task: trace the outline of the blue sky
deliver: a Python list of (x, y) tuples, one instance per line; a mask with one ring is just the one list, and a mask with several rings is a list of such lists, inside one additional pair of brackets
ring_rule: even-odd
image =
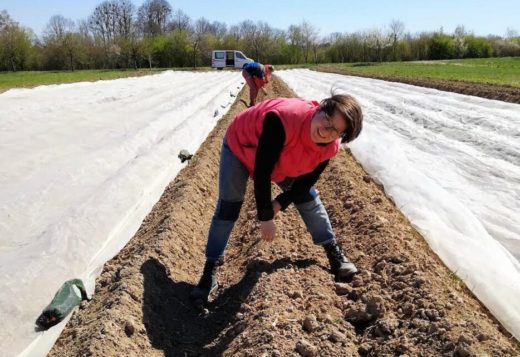
[[(442, 0), (432, 1), (410, 0), (374, 0), (370, 1), (326, 0), (262, 0), (257, 2), (242, 0), (214, 0), (210, 1), (192, 0), (170, 0), (173, 10), (181, 9), (194, 20), (203, 17), (211, 21), (218, 21), (232, 25), (248, 19), (255, 21), (265, 21), (275, 28), (286, 30), (290, 24), (298, 24), (305, 20), (312, 24), (319, 30), (321, 35), (327, 35), (333, 32), (352, 32), (386, 27), (394, 18), (405, 24), (405, 31), (414, 32), (438, 30), (441, 26), (447, 34), (453, 32), (456, 26), (461, 24), (478, 35), (494, 34), (503, 36), (508, 27), (520, 32), (520, 0)], [(86, 19), (102, 0), (0, 0), (0, 10), (7, 10), (11, 17), (22, 25), (30, 27), (40, 36), (51, 16), (58, 14), (73, 20)], [(136, 7), (140, 6), (145, 0), (132, 0)]]

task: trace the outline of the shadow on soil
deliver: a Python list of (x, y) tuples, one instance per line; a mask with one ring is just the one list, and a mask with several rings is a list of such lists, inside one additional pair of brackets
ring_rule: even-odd
[(291, 266), (301, 268), (317, 264), (314, 259), (297, 260), (293, 262), (290, 258), (279, 259), (271, 263), (263, 261), (255, 261), (250, 263), (241, 281), (219, 293), (215, 300), (211, 301), (206, 312), (190, 303), (188, 296), (194, 285), (183, 282), (176, 282), (171, 279), (164, 266), (157, 259), (151, 258), (142, 265), (141, 269), (144, 279), (143, 321), (150, 341), (153, 347), (164, 351), (164, 355), (168, 357), (187, 356), (216, 356), (226, 349), (231, 340), (246, 327), (239, 324), (233, 328), (226, 331), (225, 336), (220, 336), (217, 344), (212, 344), (226, 327), (236, 322), (236, 315), (242, 304), (251, 292), (263, 272), (269, 274), (277, 270)]
[(251, 106), (245, 101), (247, 100), (241, 99), (240, 98), (240, 102), (241, 102), (246, 106), (244, 107), (248, 108)]

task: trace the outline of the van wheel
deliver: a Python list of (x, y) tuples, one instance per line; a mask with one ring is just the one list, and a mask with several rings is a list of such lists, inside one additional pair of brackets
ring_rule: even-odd
[(218, 67), (217, 70), (223, 70), (223, 68), (222, 67)]

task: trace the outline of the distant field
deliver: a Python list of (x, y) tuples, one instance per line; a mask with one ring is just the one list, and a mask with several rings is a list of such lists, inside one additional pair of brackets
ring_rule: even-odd
[(520, 57), (498, 58), (454, 60), (399, 62), (371, 63), (327, 64), (315, 66), (309, 66), (309, 68), (337, 69), (355, 74), (407, 77), (422, 79), (434, 79), (464, 81), (520, 87)]
[[(431, 79), (463, 81), (501, 85), (506, 85), (520, 88), (520, 57), (499, 58), (452, 60), (402, 62), (367, 63), (324, 64), (316, 65), (276, 65), (276, 69), (299, 68), (305, 67), (312, 69), (337, 70), (345, 73), (395, 77), (402, 77), (418, 79)], [(10, 72), (0, 72), (0, 92), (11, 88), (24, 87), (32, 87), (40, 85), (66, 83), (82, 81), (92, 81), (153, 74), (166, 70), (165, 69), (115, 70), (52, 71)], [(192, 68), (178, 68), (174, 70), (192, 70)], [(211, 70), (208, 66), (197, 70)]]
[(148, 75), (158, 73), (165, 69), (141, 69), (139, 70), (89, 70), (67, 71), (28, 71), (14, 72), (0, 72), (0, 92), (13, 88), (26, 87), (32, 87), (40, 85), (67, 83), (83, 81), (92, 81), (113, 79), (127, 77)]

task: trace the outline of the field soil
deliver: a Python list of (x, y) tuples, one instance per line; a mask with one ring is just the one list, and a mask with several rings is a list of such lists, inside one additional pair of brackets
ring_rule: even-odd
[(468, 95), (520, 104), (520, 88), (511, 86), (491, 84), (479, 83), (467, 81), (461, 81), (434, 79), (428, 79), (414, 78), (402, 76), (379, 75), (371, 74), (363, 74), (345, 69), (340, 69), (323, 66), (317, 66), (316, 70), (324, 72), (351, 75), (369, 78), (381, 79), (383, 80), (403, 83), (442, 90)]
[[(328, 271), (328, 263), (322, 248), (314, 246), (294, 206), (277, 217), (278, 236), (271, 244), (261, 241), (251, 185), (228, 247), (225, 262), (219, 271), (220, 288), (205, 310), (192, 305), (187, 297), (202, 272), (206, 236), (217, 198), (217, 183), (220, 147), (227, 126), (236, 114), (245, 108), (248, 92), (244, 89), (229, 112), (219, 123), (186, 166), (170, 184), (133, 238), (119, 254), (107, 263), (96, 283), (95, 295), (75, 312), (49, 355), (56, 356), (350, 356), (520, 356), (518, 345), (458, 279), (447, 269), (378, 185), (363, 170), (347, 150), (335, 157), (321, 177), (317, 187), (331, 218), (333, 228), (348, 255), (361, 270), (351, 283), (336, 283)], [(276, 76), (268, 87), (268, 97), (294, 95)]]

